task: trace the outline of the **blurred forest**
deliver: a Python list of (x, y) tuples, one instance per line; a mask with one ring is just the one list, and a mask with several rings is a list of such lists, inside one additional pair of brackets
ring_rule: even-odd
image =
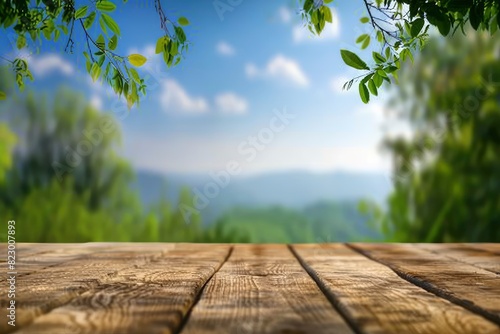
[(407, 242), (500, 242), (500, 38), (492, 38), (488, 33), (477, 33), (469, 30), (466, 37), (458, 34), (451, 38), (432, 40), (412, 65), (408, 64), (401, 72), (400, 85), (396, 87), (389, 107), (396, 111), (399, 117), (410, 124), (415, 133), (411, 139), (398, 138), (385, 140), (384, 146), (392, 154), (394, 173), (393, 178), (394, 190), (388, 199), (388, 206), (386, 211), (364, 202), (361, 209), (370, 213), (387, 240)]
[[(367, 201), (360, 202), (359, 209), (352, 203), (321, 202), (296, 210), (282, 207), (232, 208), (211, 225), (203, 224), (200, 215), (193, 214), (187, 223), (178, 206), (191, 203), (192, 197), (187, 188), (179, 196), (179, 203), (171, 203), (164, 199), (147, 206), (140, 201), (138, 193), (131, 187), (135, 174), (130, 164), (117, 153), (120, 146), (120, 126), (111, 114), (98, 111), (76, 92), (61, 88), (50, 100), (39, 92), (30, 91), (9, 99), (0, 105), (0, 220), (16, 219), (17, 241), (29, 242), (150, 241), (221, 242), (319, 242), (365, 240), (379, 240), (413, 242), (457, 242), (500, 241), (500, 40), (470, 30), (465, 37), (460, 34), (446, 39), (434, 38), (412, 64), (406, 64), (400, 71), (400, 85), (392, 89), (392, 99), (388, 107), (414, 129), (412, 139), (388, 138), (383, 144), (394, 160), (394, 190), (383, 208)], [(13, 75), (3, 67), (0, 72), (0, 90), (14, 93)], [(369, 217), (373, 229), (367, 229), (366, 221)]]
[[(216, 225), (203, 229), (199, 216), (193, 214), (187, 224), (177, 206), (162, 200), (149, 208), (143, 207), (136, 193), (129, 188), (135, 173), (129, 163), (116, 153), (120, 143), (119, 125), (111, 114), (97, 111), (77, 93), (62, 89), (50, 101), (35, 92), (29, 92), (1, 106), (4, 123), (0, 127), (0, 218), (3, 222), (14, 218), (18, 223), (16, 227), (17, 241), (32, 242), (142, 241), (243, 242), (247, 240), (233, 231), (225, 232)], [(4, 68), (0, 74), (0, 84), (5, 92), (14, 89), (10, 73)], [(179, 197), (181, 203), (191, 203), (189, 191), (185, 190)], [(92, 143), (85, 147), (82, 142)]]

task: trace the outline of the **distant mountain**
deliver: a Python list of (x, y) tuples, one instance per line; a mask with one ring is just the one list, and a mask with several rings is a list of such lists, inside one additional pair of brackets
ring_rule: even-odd
[(237, 206), (252, 207), (263, 207), (276, 205), (301, 210), (308, 206), (321, 201), (356, 201), (363, 198), (368, 198), (377, 202), (382, 203), (392, 188), (389, 178), (382, 174), (369, 174), (338, 172), (319, 174), (302, 171), (292, 171), (246, 176), (232, 177), (225, 187), (218, 184), (210, 175), (188, 174), (168, 174), (164, 175), (147, 171), (139, 171), (133, 187), (139, 191), (141, 199), (146, 205), (154, 203), (162, 196), (172, 202), (176, 202), (180, 191), (183, 187), (187, 187), (198, 196), (200, 202), (205, 201), (209, 204), (201, 212), (205, 223), (211, 223), (226, 211)]

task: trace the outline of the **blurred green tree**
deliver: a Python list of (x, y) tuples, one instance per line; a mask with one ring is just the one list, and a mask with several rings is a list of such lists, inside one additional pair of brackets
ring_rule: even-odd
[(466, 37), (458, 35), (445, 41), (437, 38), (433, 39), (412, 66), (404, 66), (401, 71), (401, 79), (391, 106), (400, 116), (411, 124), (415, 135), (410, 139), (397, 138), (385, 140), (385, 147), (393, 154), (394, 182), (395, 189), (388, 199), (387, 213), (372, 207), (371, 212), (379, 223), (390, 240), (409, 242), (469, 242), (500, 241), (500, 126), (500, 40), (491, 38), (486, 34), (469, 31)]
[[(29, 92), (11, 99), (0, 107), (1, 113), (10, 126), (0, 124), (0, 180), (5, 179), (0, 184), (0, 220), (16, 219), (16, 240), (30, 242), (142, 241), (227, 242), (240, 240), (237, 233), (217, 234), (217, 226), (203, 228), (200, 214), (193, 213), (189, 222), (184, 221), (179, 205), (192, 203), (191, 193), (186, 188), (181, 194), (177, 209), (163, 198), (150, 209), (143, 208), (138, 195), (130, 186), (135, 176), (129, 163), (117, 153), (121, 135), (120, 127), (111, 113), (101, 112), (95, 109), (78, 94), (67, 89), (62, 89), (49, 100), (34, 92)], [(0, 69), (0, 80), (2, 87), (9, 87), (8, 74)], [(16, 146), (14, 132), (19, 139)]]
[(11, 132), (6, 124), (0, 124), (0, 184), (4, 183), (5, 175), (6, 171), (11, 167), (12, 163), (11, 155), (11, 151), (15, 143), (16, 139), (15, 135)]

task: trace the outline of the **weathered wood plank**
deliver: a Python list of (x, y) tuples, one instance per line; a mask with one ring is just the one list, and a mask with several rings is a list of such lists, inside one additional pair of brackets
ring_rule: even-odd
[(415, 244), (415, 246), (443, 256), (449, 257), (457, 261), (467, 263), (492, 272), (500, 275), (500, 253), (498, 255), (483, 248), (475, 247), (471, 247), (466, 244), (457, 243), (449, 244)]
[[(53, 267), (42, 269), (32, 274), (18, 277), (16, 284), (16, 330), (29, 324), (38, 316), (67, 303), (80, 294), (96, 286), (99, 282), (104, 281), (117, 274), (118, 271), (130, 267), (143, 265), (152, 260), (155, 256), (159, 256), (175, 245), (166, 245), (160, 246), (141, 244), (134, 247), (126, 246), (110, 245), (110, 250), (86, 254)], [(8, 300), (3, 297), (0, 301), (1, 315), (5, 319)], [(5, 322), (0, 322), (0, 333), (8, 333), (14, 329)], [(1, 285), (0, 290), (1, 296), (6, 296), (7, 285)]]
[[(122, 268), (111, 276), (100, 275), (96, 272), (86, 276), (86, 280), (94, 278), (94, 284), (86, 291), (47, 313), (38, 317), (28, 326), (22, 329), (19, 333), (53, 334), (80, 333), (106, 334), (111, 333), (175, 333), (189, 309), (194, 302), (207, 280), (215, 273), (225, 260), (231, 250), (229, 245), (177, 244), (161, 255), (147, 261), (142, 261), (133, 266), (133, 262), (138, 262), (136, 258), (140, 253), (137, 246), (129, 246), (127, 252), (117, 251), (113, 254), (102, 254), (101, 258), (92, 255), (92, 262), (108, 264), (115, 272), (118, 265)], [(66, 271), (67, 281), (81, 284), (82, 279), (78, 277), (80, 269), (73, 267)], [(100, 271), (104, 270), (101, 265), (97, 265)]]
[(322, 245), (297, 245), (291, 246), (303, 264), (350, 323), (362, 333), (500, 333), (500, 328), (490, 321), (465, 309), (420, 288), (399, 277), (394, 271), (384, 265), (371, 260), (341, 244), (326, 244)]
[(484, 251), (493, 253), (497, 255), (500, 255), (500, 243), (466, 243), (462, 245), (465, 245), (472, 248), (479, 249), (480, 249)]
[(199, 301), (193, 309), (183, 330), (182, 334), (200, 333), (204, 334), (209, 333), (352, 333), (349, 327), (325, 297), (315, 283), (303, 269), (285, 245), (236, 245), (230, 258), (208, 284)]
[(79, 258), (87, 254), (105, 250), (113, 245), (99, 244), (92, 244), (92, 245), (81, 243), (69, 244), (42, 244), (38, 247), (34, 246), (26, 249), (24, 244), (16, 245), (16, 262), (15, 266), (18, 277), (29, 274), (31, 274), (42, 269), (54, 266), (73, 259)]
[(438, 255), (408, 244), (351, 244), (352, 247), (362, 252), (368, 256), (387, 265), (394, 270), (402, 277), (423, 288), (439, 296), (447, 299), (487, 318), (500, 326), (500, 280), (496, 274), (471, 265)]

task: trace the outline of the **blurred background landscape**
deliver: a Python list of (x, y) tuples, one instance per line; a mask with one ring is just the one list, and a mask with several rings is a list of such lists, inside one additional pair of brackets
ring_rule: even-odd
[[(288, 2), (244, 2), (221, 20), (209, 3), (197, 6), (173, 0), (166, 11), (187, 14), (192, 24), (187, 32), (193, 43), (181, 65), (170, 70), (160, 69), (152, 48), (157, 27), (150, 22), (155, 13), (151, 8), (139, 8), (145, 14), (135, 18), (136, 5), (124, 6), (117, 15), (117, 21), (124, 24), (122, 51), (139, 50), (149, 58), (143, 73), (150, 75), (149, 90), (141, 105), (128, 110), (125, 103), (100, 82), (91, 82), (78, 55), (85, 45), (76, 45), (74, 55), (65, 53), (63, 40), (27, 56), (37, 78), (19, 93), (13, 74), (6, 66), (0, 69), (0, 90), (7, 92), (8, 99), (0, 102), (0, 220), (15, 220), (17, 242), (160, 241), (207, 242), (273, 242), (286, 243), (368, 241), (433, 242), (500, 242), (500, 37), (473, 31), (444, 38), (433, 32), (425, 49), (401, 69), (399, 84), (385, 87), (368, 105), (362, 103), (356, 91), (342, 91), (342, 84), (357, 74), (343, 66), (338, 51), (341, 46), (355, 48), (353, 41), (362, 28), (358, 23), (362, 6), (345, 1), (335, 6), (335, 21), (320, 38), (310, 35)], [(15, 52), (8, 34), (1, 36), (1, 56)], [(139, 31), (152, 31), (150, 40)]]

